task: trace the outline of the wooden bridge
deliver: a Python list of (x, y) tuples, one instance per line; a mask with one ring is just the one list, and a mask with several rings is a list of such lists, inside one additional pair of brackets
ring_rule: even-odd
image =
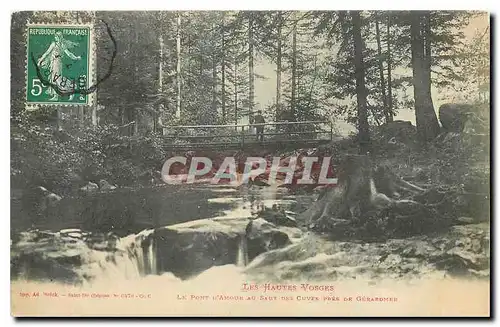
[[(295, 147), (316, 146), (320, 144), (331, 142), (335, 136), (333, 132), (333, 125), (328, 121), (301, 121), (297, 122), (276, 122), (257, 124), (219, 125), (199, 125), (169, 126), (164, 128), (165, 142), (166, 148), (184, 150), (205, 148), (208, 149), (239, 149), (255, 147)], [(259, 126), (262, 126), (264, 130), (260, 140), (255, 129)]]

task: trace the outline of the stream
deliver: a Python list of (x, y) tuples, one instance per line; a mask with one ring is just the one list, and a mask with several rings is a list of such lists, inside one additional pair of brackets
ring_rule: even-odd
[[(488, 223), (452, 226), (447, 232), (431, 235), (419, 235), (403, 239), (391, 239), (378, 242), (358, 240), (336, 240), (313, 233), (295, 223), (294, 216), (306, 209), (318, 195), (291, 195), (286, 188), (247, 186), (238, 188), (226, 185), (183, 185), (182, 197), (168, 188), (151, 190), (151, 194), (164, 194), (173, 204), (160, 201), (157, 208), (137, 207), (139, 211), (161, 216), (151, 218), (155, 226), (128, 233), (105, 222), (106, 230), (84, 230), (85, 224), (69, 219), (57, 222), (43, 221), (40, 227), (17, 231), (11, 239), (11, 274), (13, 283), (53, 283), (83, 287), (122, 286), (154, 288), (159, 283), (164, 287), (175, 284), (206, 285), (216, 288), (233, 281), (239, 284), (246, 283), (328, 282), (362, 280), (369, 284), (390, 280), (407, 281), (430, 279), (464, 278), (482, 280), (489, 280), (490, 236)], [(124, 190), (111, 194), (100, 194), (101, 201), (114, 206), (111, 199)]]

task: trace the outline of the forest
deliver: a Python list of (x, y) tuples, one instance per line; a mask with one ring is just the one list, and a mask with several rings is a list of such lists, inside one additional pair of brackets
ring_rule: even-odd
[[(468, 307), (488, 306), (490, 267), (490, 28), (487, 13), (458, 11), (231, 11), (14, 12), (11, 27), (11, 279), (48, 282), (59, 281), (71, 285), (117, 285), (120, 294), (124, 285), (143, 291), (140, 285), (153, 287), (154, 301), (165, 303), (175, 297), (171, 282), (213, 287), (221, 295), (231, 280), (268, 283), (331, 283), (367, 281), (366, 287), (387, 279), (379, 294), (365, 288), (352, 294), (389, 296), (395, 281), (433, 281), (425, 289), (415, 282), (409, 290), (402, 289), (401, 302), (411, 317), (424, 303), (434, 315), (445, 315), (444, 304), (466, 316)], [(93, 28), (95, 87), (89, 87), (95, 100), (91, 105), (32, 105), (29, 100), (30, 39), (26, 29), (32, 24), (90, 24)], [(166, 140), (176, 130), (221, 125), (228, 130), (263, 119), (276, 125), (314, 127), (328, 121), (337, 137), (302, 146), (287, 136), (300, 133), (292, 128), (283, 128), (288, 147), (272, 147), (258, 141), (229, 149), (225, 135), (216, 135), (225, 148), (174, 149)], [(226, 179), (242, 177), (240, 162), (253, 156), (268, 163), (263, 173), (240, 184), (206, 182), (218, 171), (192, 158), (207, 157), (217, 165), (229, 158), (240, 170)], [(307, 179), (306, 157), (322, 160), (336, 182), (299, 184), (298, 178)], [(44, 35), (32, 64), (52, 47), (65, 47), (54, 31), (54, 41)], [(193, 183), (182, 181), (190, 166), (205, 174)], [(381, 309), (378, 305), (357, 303), (353, 313)], [(484, 293), (478, 292), (463, 277), (485, 282)], [(186, 160), (170, 170), (162, 168), (173, 156)], [(172, 185), (163, 177), (175, 174), (182, 183)], [(202, 302), (181, 302), (183, 307), (202, 308)], [(272, 171), (269, 157), (283, 169)], [(202, 284), (191, 284), (206, 272)], [(75, 52), (67, 62), (83, 55)], [(456, 284), (449, 284), (451, 277), (458, 277)], [(204, 140), (207, 135), (192, 133)], [(270, 302), (261, 302), (268, 311)], [(335, 314), (327, 306), (324, 313)], [(162, 305), (160, 310), (174, 310)], [(462, 293), (455, 290), (466, 285)]]
[[(12, 141), (11, 174), (13, 183), (19, 188), (41, 184), (64, 193), (88, 180), (104, 178), (131, 185), (153, 168), (158, 170), (166, 155), (161, 136), (173, 125), (236, 124), (246, 117), (250, 119), (257, 108), (262, 109), (267, 121), (299, 121), (326, 119), (332, 122), (345, 121), (356, 127), (359, 152), (365, 153), (371, 150), (374, 129), (392, 122), (400, 109), (409, 109), (414, 111), (419, 144), (424, 147), (441, 133), (431, 88), (456, 100), (476, 106), (483, 117), (489, 115), (489, 28), (478, 30), (472, 38), (465, 38), (464, 30), (472, 19), (485, 13), (449, 11), (239, 11), (149, 12), (15, 12), (12, 21), (12, 53), (11, 125)], [(35, 110), (26, 110), (24, 101), (26, 52), (25, 29), (27, 23), (92, 23), (95, 29), (96, 73), (98, 78), (110, 70), (112, 74), (97, 87), (95, 104), (87, 107), (40, 107)], [(258, 81), (272, 78), (275, 82), (272, 101), (261, 102), (255, 88)], [(270, 68), (267, 75), (258, 74), (263, 63)], [(112, 36), (107, 32), (105, 23), (109, 26)]]

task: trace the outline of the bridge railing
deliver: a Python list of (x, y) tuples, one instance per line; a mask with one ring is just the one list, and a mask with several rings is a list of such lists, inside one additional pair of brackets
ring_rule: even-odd
[[(328, 141), (333, 139), (333, 127), (331, 123), (327, 121), (299, 121), (297, 122), (274, 122), (250, 124), (201, 125), (187, 125), (169, 126), (164, 129), (165, 140), (168, 144), (177, 145), (241, 145), (259, 143), (269, 143), (297, 141), (307, 142), (322, 141)], [(264, 126), (262, 141), (257, 140), (256, 127)]]

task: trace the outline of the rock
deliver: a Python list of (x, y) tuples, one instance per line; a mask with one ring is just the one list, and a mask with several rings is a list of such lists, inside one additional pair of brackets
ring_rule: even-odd
[(37, 222), (40, 218), (49, 216), (55, 213), (59, 203), (62, 199), (62, 197), (48, 190), (42, 186), (38, 186), (33, 188), (32, 188), (23, 193), (21, 200), (21, 205), (25, 213), (31, 218), (33, 223)]
[(80, 235), (82, 231), (79, 229), (64, 229), (59, 231), (60, 235), (74, 233), (80, 233)]
[(473, 217), (477, 221), (489, 221), (490, 204), (491, 202), (489, 194), (482, 193), (462, 192), (455, 198), (454, 204), (457, 211), (465, 215)]
[(282, 208), (278, 208), (278, 207), (275, 203), (272, 208), (273, 209), (264, 208), (264, 210), (260, 211), (258, 215), (259, 217), (264, 219), (273, 224), (281, 226), (294, 227), (298, 226), (296, 219), (290, 215), (285, 212)]
[(68, 233), (67, 236), (71, 238), (80, 239), (82, 239), (82, 235), (79, 233)]
[(87, 245), (90, 249), (101, 251), (106, 251), (109, 247), (108, 240), (107, 240), (105, 235), (100, 233), (95, 233), (97, 234), (91, 234), (85, 241)]
[[(143, 185), (151, 185), (155, 184), (155, 179), (152, 171), (151, 170), (147, 170), (143, 172), (139, 174), (138, 173), (137, 180)], [(161, 172), (160, 174), (160, 181), (161, 179)]]
[(325, 185), (321, 185), (314, 187), (312, 191), (316, 193), (324, 194), (324, 190), (328, 187)]
[(419, 202), (423, 204), (434, 204), (438, 203), (442, 201), (446, 194), (445, 192), (436, 188), (431, 188), (426, 191), (422, 193), (418, 194), (416, 194), (413, 198), (414, 200)]
[(99, 186), (100, 190), (105, 191), (113, 190), (117, 188), (116, 186), (111, 184), (105, 180), (103, 179), (102, 178), (99, 182)]
[(398, 143), (402, 143), (406, 144), (413, 139), (413, 135), (416, 131), (415, 125), (414, 127), (410, 121), (397, 120), (381, 125), (379, 128), (379, 132), (381, 137), (389, 144), (394, 145)]
[(58, 203), (62, 198), (62, 197), (54, 193), (50, 193), (45, 196), (45, 202), (47, 206), (52, 206)]
[(264, 187), (268, 187), (270, 186), (263, 177), (259, 176), (258, 176), (253, 179), (248, 179), (250, 180), (248, 182), (249, 186), (255, 185), (254, 186)]
[[(115, 235), (94, 235), (75, 229), (64, 229), (59, 232), (41, 231), (36, 230), (20, 233), (13, 238), (11, 249), (11, 275), (13, 279), (22, 278), (38, 281), (42, 280), (53, 281), (75, 284), (81, 283), (85, 277), (81, 274), (86, 272), (87, 265), (100, 265), (102, 257), (109, 254), (116, 256), (116, 244), (119, 238)], [(83, 236), (90, 236), (87, 240), (83, 240)], [(102, 241), (101, 245), (95, 241)]]
[(160, 171), (154, 171), (152, 172), (151, 183), (153, 185), (161, 184), (163, 183), (162, 176)]
[(120, 238), (114, 233), (113, 232), (109, 232), (106, 236), (107, 242), (107, 250), (109, 251), (113, 251), (117, 249), (117, 246)]
[(471, 250), (475, 253), (479, 253), (483, 252), (483, 245), (481, 241), (482, 240), (476, 239), (472, 239), (471, 241), (471, 245), (470, 250)]
[(402, 257), (396, 254), (389, 254), (381, 264), (382, 267), (389, 268), (400, 266), (400, 265), (402, 261)]
[(52, 239), (57, 236), (57, 233), (56, 233), (49, 231), (38, 231), (36, 237), (35, 236), (35, 241), (45, 240), (50, 239)]
[(489, 244), (486, 240), (488, 236), (489, 225), (484, 224), (477, 224), (459, 225), (453, 226), (447, 234), (442, 236), (443, 241), (447, 240), (444, 251), (439, 255), (430, 258), (437, 268), (448, 272), (452, 274), (471, 275), (471, 270), (482, 271), (489, 271)]
[(99, 188), (99, 186), (98, 185), (94, 183), (89, 181), (86, 185), (80, 188), (79, 191), (84, 194), (88, 194), (96, 192)]
[(156, 229), (153, 235), (156, 245), (158, 270), (164, 272), (171, 272), (178, 277), (187, 278), (196, 275), (210, 267), (236, 263), (239, 249), (243, 237), (246, 243), (247, 256), (250, 261), (258, 255), (267, 251), (283, 247), (291, 243), (287, 234), (281, 231), (274, 225), (261, 218), (250, 220), (246, 218), (214, 218), (193, 221)]
[[(289, 235), (285, 232), (280, 230), (273, 224), (261, 218), (254, 219), (245, 228), (245, 233), (248, 244), (248, 254), (249, 260), (251, 260), (260, 254), (265, 252), (283, 247), (291, 243)], [(294, 229), (286, 232), (294, 233)]]
[(469, 273), (477, 278), (490, 278), (490, 273), (489, 269), (487, 270), (483, 270), (479, 271), (472, 269), (468, 269), (468, 271)]
[(475, 222), (474, 218), (468, 217), (458, 217), (457, 219), (457, 223), (464, 224), (473, 224)]
[(55, 280), (66, 283), (72, 284), (80, 282), (81, 280), (78, 274), (74, 270), (74, 266), (61, 263), (65, 261), (74, 262), (78, 260), (73, 257), (65, 258), (66, 257), (54, 258), (43, 257), (40, 253), (32, 253), (21, 253), (17, 256), (11, 257), (11, 269), (10, 271), (12, 279), (19, 278), (41, 281), (48, 281), (52, 282)]
[(444, 132), (452, 132), (459, 133), (463, 131), (466, 122), (469, 115), (474, 109), (474, 107), (468, 104), (458, 104), (448, 103), (440, 106), (439, 111), (439, 119), (443, 128)]
[(21, 277), (34, 280), (57, 280), (65, 282), (73, 283), (78, 281), (78, 275), (75, 271), (75, 267), (81, 265), (83, 256), (86, 251), (86, 247), (81, 244), (77, 244), (79, 240), (66, 236), (62, 236), (58, 233), (48, 232), (31, 231), (20, 233), (17, 242), (13, 242), (11, 250), (11, 274), (13, 278)]
[(436, 260), (435, 264), (438, 269), (446, 270), (452, 273), (459, 274), (467, 274), (469, 269), (480, 270), (484, 270), (489, 269), (489, 258), (467, 251), (460, 247), (455, 247), (449, 250)]
[(55, 204), (60, 201), (62, 197), (52, 192), (41, 186), (37, 186), (39, 187), (36, 187), (36, 193), (37, 193), (43, 197), (43, 200), (47, 206), (50, 206)]

